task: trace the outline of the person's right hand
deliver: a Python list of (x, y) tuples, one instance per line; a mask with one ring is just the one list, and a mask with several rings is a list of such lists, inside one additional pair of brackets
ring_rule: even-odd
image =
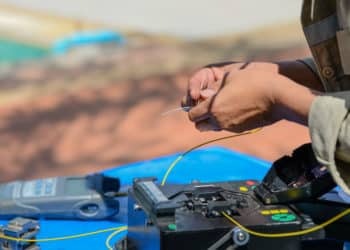
[(258, 126), (270, 124), (281, 119), (286, 119), (304, 124), (306, 123), (309, 109), (315, 93), (310, 89), (303, 86), (282, 74), (280, 74), (279, 65), (275, 63), (264, 63), (257, 62), (253, 63), (236, 63), (216, 68), (215, 67), (205, 68), (195, 73), (190, 79), (188, 86), (188, 92), (182, 102), (182, 106), (190, 106), (189, 117), (199, 130), (225, 130), (236, 132), (254, 128)]
[(267, 72), (276, 73), (278, 72), (279, 68), (278, 64), (274, 63), (262, 62), (228, 62), (226, 63), (213, 64), (200, 69), (197, 71), (190, 77), (188, 82), (187, 93), (183, 98), (181, 103), (182, 107), (192, 107), (196, 105), (200, 101), (204, 100), (213, 95), (216, 94), (219, 89), (225, 75), (229, 73), (233, 74), (243, 69), (263, 70)]
[(216, 94), (220, 86), (225, 75), (229, 73), (232, 74), (243, 69), (259, 70), (272, 73), (279, 73), (306, 87), (319, 91), (323, 91), (322, 85), (319, 79), (309, 68), (299, 61), (285, 61), (283, 62), (274, 63), (266, 62), (227, 62), (209, 65), (197, 71), (189, 78), (187, 92), (183, 98), (181, 104), (184, 107), (193, 107), (200, 101), (204, 100), (213, 95)]

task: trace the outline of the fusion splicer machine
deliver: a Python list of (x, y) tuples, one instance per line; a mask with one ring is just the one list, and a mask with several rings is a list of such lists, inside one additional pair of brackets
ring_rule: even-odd
[[(325, 238), (334, 238), (342, 240), (350, 240), (350, 234), (345, 230), (341, 237), (337, 230), (342, 227), (350, 229), (350, 220), (346, 217), (332, 225), (329, 232), (322, 229), (299, 236), (289, 236), (289, 232), (297, 232), (314, 227), (326, 217), (340, 212), (348, 207), (340, 201), (322, 196), (334, 188), (335, 184), (326, 169), (318, 164), (312, 153), (311, 145), (307, 144), (295, 150), (292, 156), (285, 156), (275, 162), (266, 176), (261, 183), (251, 180), (200, 184), (196, 183), (181, 185), (169, 184), (162, 186), (156, 185), (153, 178), (135, 179), (133, 186), (129, 191), (128, 218), (129, 223), (127, 248), (139, 250), (157, 249), (168, 250), (236, 249), (241, 250), (256, 250), (267, 249), (272, 250), (327, 249), (337, 249), (337, 240), (330, 248)], [(288, 234), (284, 237), (266, 237), (266, 234)], [(260, 235), (252, 234), (248, 230), (260, 233)], [(319, 243), (317, 248), (313, 248), (315, 242)], [(238, 224), (248, 229), (244, 231)]]

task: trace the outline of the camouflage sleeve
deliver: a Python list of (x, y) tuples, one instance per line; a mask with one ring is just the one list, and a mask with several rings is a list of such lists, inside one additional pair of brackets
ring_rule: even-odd
[(310, 110), (308, 123), (314, 152), (319, 162), (327, 166), (335, 181), (346, 193), (350, 195), (350, 118), (349, 114), (350, 102), (350, 91), (346, 91), (344, 92), (330, 93), (324, 96), (317, 97), (313, 103)]

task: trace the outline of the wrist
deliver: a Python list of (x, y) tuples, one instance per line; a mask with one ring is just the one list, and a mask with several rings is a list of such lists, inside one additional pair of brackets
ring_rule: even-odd
[(277, 116), (281, 119), (285, 119), (306, 125), (308, 120), (308, 116), (310, 111), (311, 105), (314, 100), (319, 94), (319, 92), (310, 89), (306, 87), (302, 86), (288, 78), (281, 75), (279, 81), (274, 83), (273, 92), (273, 97), (275, 109), (278, 113)]
[(324, 90), (322, 83), (320, 79), (317, 74), (310, 69), (307, 65), (300, 60), (295, 60), (297, 61), (285, 61), (277, 62), (278, 68), (279, 68), (278, 72), (288, 78), (296, 82), (297, 83), (306, 87), (314, 90), (323, 92)]

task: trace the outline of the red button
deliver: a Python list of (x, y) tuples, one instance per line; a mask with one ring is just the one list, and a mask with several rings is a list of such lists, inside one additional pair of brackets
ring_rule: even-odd
[(250, 186), (257, 184), (253, 181), (249, 180), (245, 182), (247, 183), (246, 184)]

